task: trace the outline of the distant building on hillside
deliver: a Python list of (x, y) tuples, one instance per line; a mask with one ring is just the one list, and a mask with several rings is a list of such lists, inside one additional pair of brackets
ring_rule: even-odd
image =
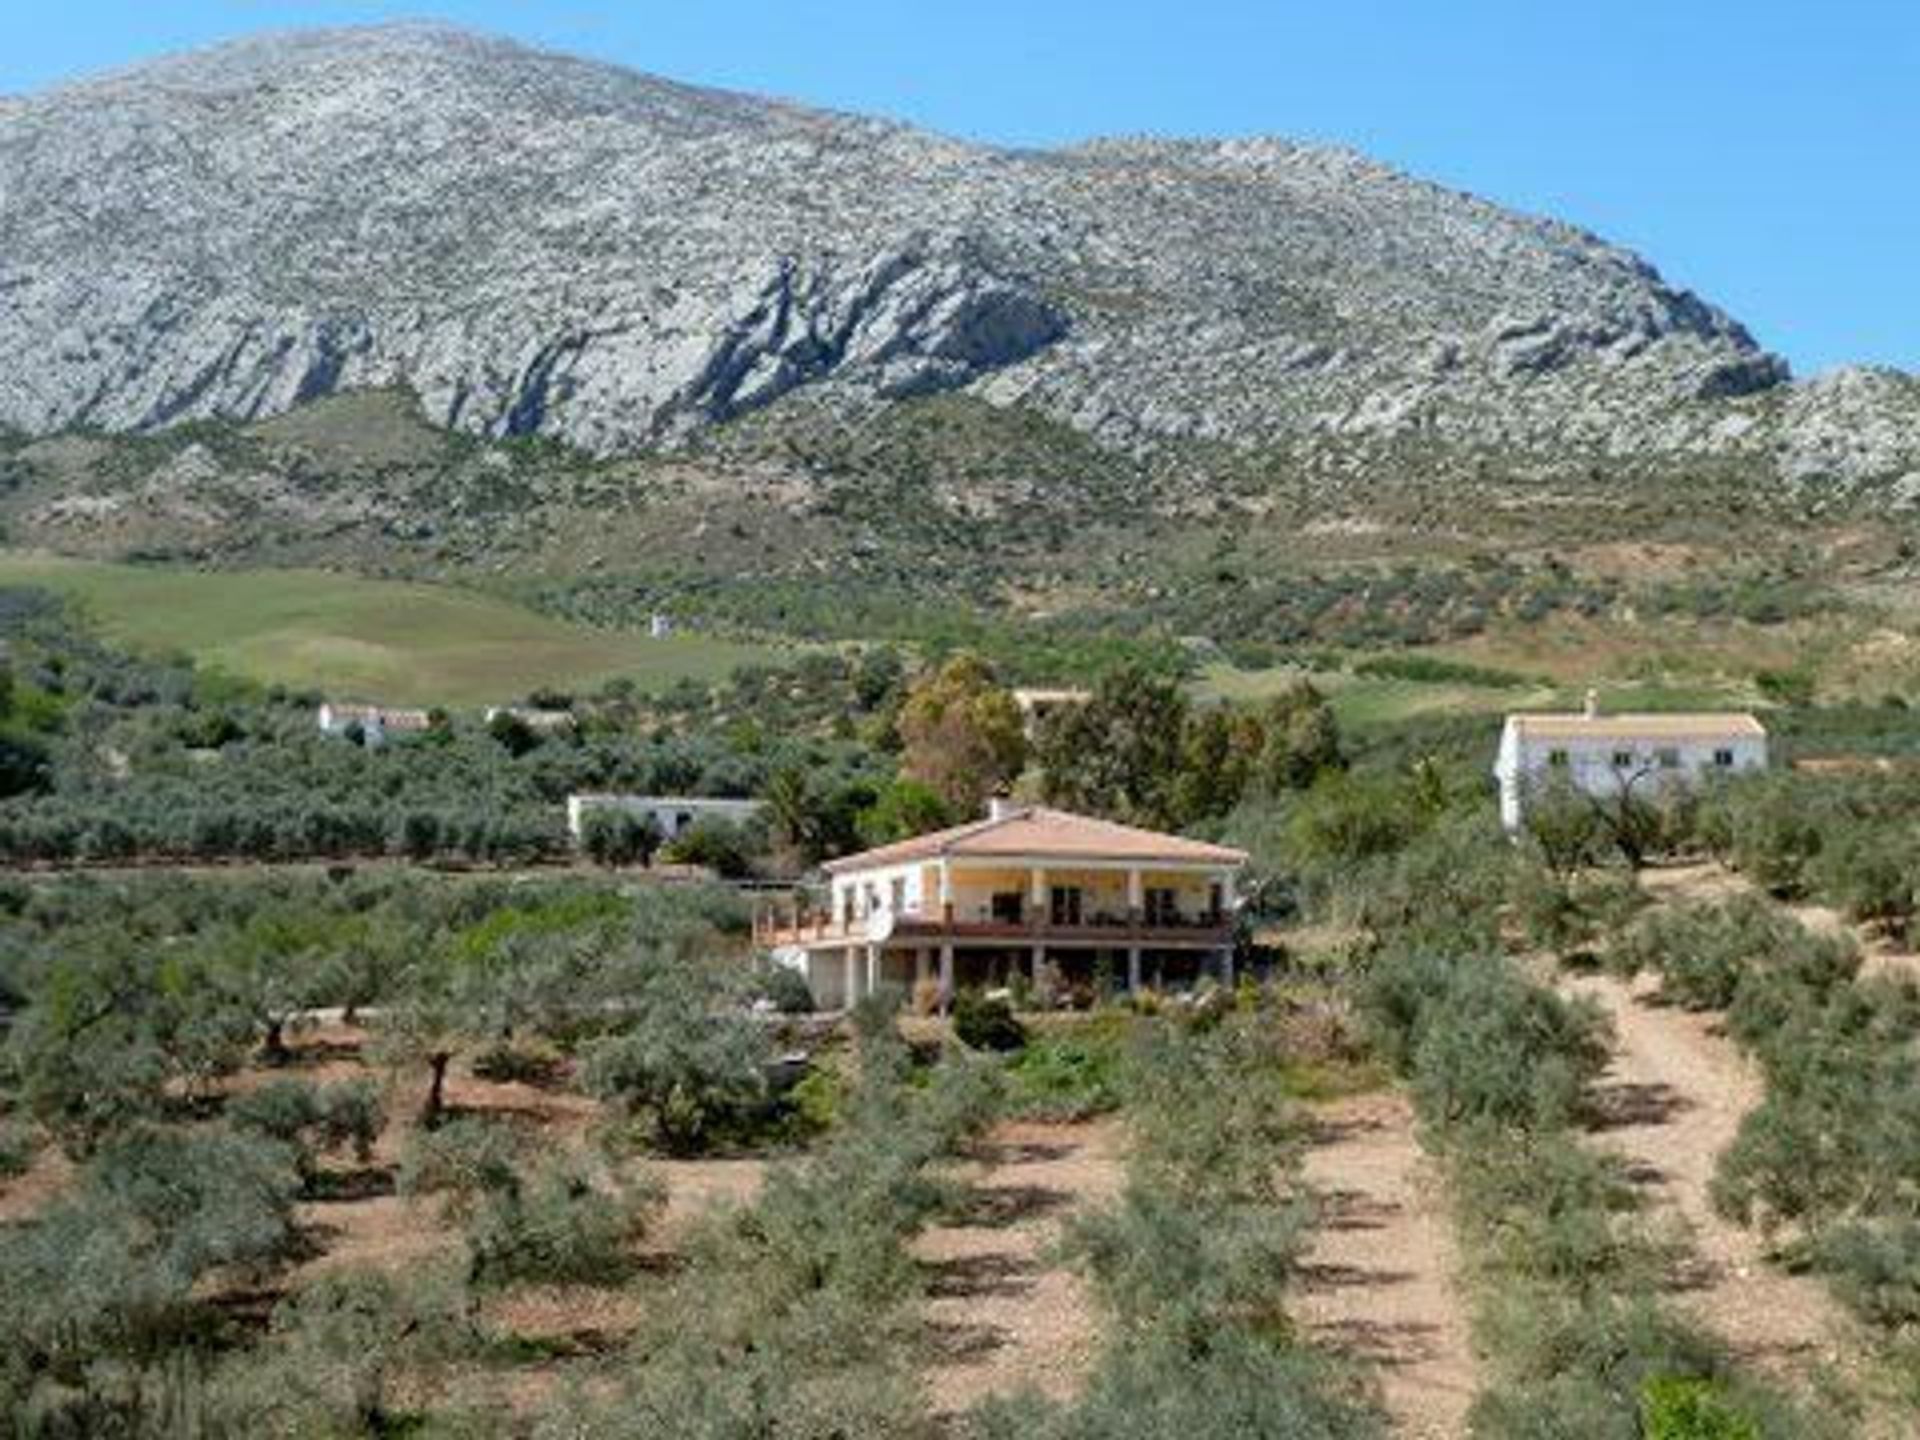
[(491, 706), (486, 709), (484, 716), (486, 724), (491, 725), (502, 716), (516, 720), (535, 734), (547, 736), (572, 732), (576, 727), (575, 717), (570, 711), (564, 710), (509, 706)]
[(368, 746), (379, 745), (392, 735), (421, 734), (432, 728), (431, 714), (425, 709), (387, 707), (372, 705), (323, 702), (317, 712), (318, 727), (323, 735), (344, 736), (357, 732)]
[(1049, 688), (1014, 688), (1011, 694), (1023, 717), (1023, 727), (1028, 739), (1032, 740), (1042, 722), (1050, 715), (1062, 709), (1086, 704), (1091, 698), (1091, 692), (1084, 689), (1059, 687)]
[(640, 818), (650, 817), (662, 839), (671, 840), (702, 820), (719, 820), (738, 825), (755, 819), (763, 805), (759, 800), (698, 797), (667, 797), (606, 793), (584, 793), (569, 796), (567, 803), (568, 829), (576, 844), (582, 842), (587, 817), (596, 813), (619, 812)]
[(1763, 725), (1750, 713), (1665, 713), (1601, 714), (1596, 695), (1589, 692), (1584, 712), (1512, 714), (1507, 717), (1492, 772), (1499, 784), (1501, 821), (1509, 832), (1521, 829), (1529, 799), (1559, 782), (1595, 798), (1614, 798), (1627, 791), (1652, 795), (1671, 785), (1696, 783), (1703, 778), (1766, 768), (1768, 761), (1768, 737)]
[(668, 638), (675, 632), (672, 618), (668, 613), (656, 611), (649, 616), (649, 634), (651, 638), (658, 639)]

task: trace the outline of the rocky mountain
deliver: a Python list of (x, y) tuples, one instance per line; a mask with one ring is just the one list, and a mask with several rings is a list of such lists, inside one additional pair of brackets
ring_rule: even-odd
[(1133, 457), (1183, 446), (1275, 455), (1298, 472), (1362, 479), (1389, 463), (1577, 475), (1604, 464), (1726, 464), (1804, 485), (1920, 492), (1920, 383), (1892, 372), (1848, 372), (1800, 384), (1735, 321), (1629, 253), (1584, 232), (1412, 179), (1349, 152), (1277, 141), (1109, 141), (1058, 151), (995, 150), (877, 121), (685, 86), (445, 28), (409, 25), (255, 38), (0, 103), (0, 425), (28, 433), (146, 431), (194, 418), (259, 419), (341, 390), (404, 387), (434, 424), (493, 437), (539, 433), (599, 455), (674, 448), (748, 412), (870, 412), (941, 391), (1040, 416)]

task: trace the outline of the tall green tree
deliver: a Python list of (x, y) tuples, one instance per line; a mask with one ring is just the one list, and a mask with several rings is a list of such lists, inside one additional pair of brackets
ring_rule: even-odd
[(1042, 725), (1036, 747), (1042, 772), (1043, 792), (1051, 803), (1141, 825), (1171, 825), (1178, 822), (1178, 791), (1187, 731), (1188, 705), (1178, 682), (1139, 666), (1127, 666), (1103, 677), (1086, 704), (1058, 708)]
[(904, 702), (897, 727), (904, 743), (902, 774), (929, 786), (953, 812), (967, 816), (978, 812), (989, 795), (1014, 782), (1026, 764), (1027, 748), (1022, 716), (1010, 690), (1000, 684), (990, 664), (964, 651), (915, 681)]

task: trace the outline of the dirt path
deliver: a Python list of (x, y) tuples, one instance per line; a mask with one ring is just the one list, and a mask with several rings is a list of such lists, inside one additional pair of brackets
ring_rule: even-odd
[(1657, 982), (1647, 979), (1635, 987), (1603, 975), (1563, 978), (1564, 992), (1592, 997), (1612, 1019), (1618, 1033), (1615, 1057), (1597, 1095), (1604, 1118), (1600, 1140), (1623, 1153), (1657, 1209), (1679, 1216), (1690, 1235), (1693, 1257), (1675, 1301), (1740, 1357), (1773, 1374), (1802, 1375), (1815, 1364), (1843, 1362), (1850, 1352), (1846, 1319), (1822, 1284), (1814, 1277), (1790, 1274), (1767, 1262), (1757, 1233), (1722, 1220), (1712, 1209), (1708, 1193), (1717, 1158), (1735, 1136), (1742, 1118), (1763, 1096), (1763, 1081), (1709, 1018), (1653, 1002)]
[(1456, 1281), (1458, 1261), (1450, 1226), (1433, 1201), (1439, 1181), (1414, 1136), (1412, 1108), (1401, 1094), (1363, 1095), (1317, 1108), (1315, 1141), (1305, 1157), (1304, 1178), (1321, 1198), (1322, 1220), (1303, 1268), (1295, 1312), (1311, 1337), (1376, 1368), (1395, 1434), (1425, 1440), (1449, 1440), (1465, 1434), (1465, 1417), (1477, 1385), (1468, 1318)]
[(958, 1223), (933, 1227), (915, 1241), (914, 1252), (930, 1273), (926, 1318), (938, 1355), (928, 1380), (929, 1395), (936, 1414), (956, 1414), (990, 1395), (1006, 1395), (1030, 1386), (1053, 1398), (1068, 1399), (1084, 1380), (1099, 1346), (1098, 1321), (1082, 1280), (1047, 1257), (1065, 1216), (1114, 1196), (1121, 1188), (1120, 1133), (1113, 1121), (1090, 1124), (1009, 1123), (996, 1128), (989, 1139), (989, 1159), (973, 1176), (974, 1202)]

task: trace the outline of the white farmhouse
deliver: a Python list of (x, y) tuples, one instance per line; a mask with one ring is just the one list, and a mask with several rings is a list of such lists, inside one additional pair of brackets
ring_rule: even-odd
[(1507, 716), (1493, 770), (1499, 785), (1501, 820), (1509, 832), (1520, 829), (1529, 797), (1557, 782), (1596, 798), (1616, 797), (1625, 791), (1651, 795), (1667, 785), (1695, 783), (1703, 777), (1763, 769), (1768, 764), (1767, 733), (1755, 716), (1745, 713), (1670, 713), (1602, 714), (1591, 691), (1583, 713), (1518, 713)]
[(701, 820), (720, 820), (737, 825), (747, 823), (759, 813), (763, 802), (750, 799), (657, 796), (605, 793), (584, 793), (569, 796), (567, 803), (568, 828), (576, 844), (583, 840), (586, 817), (593, 813), (622, 812), (640, 818), (650, 817), (662, 839), (672, 840)]
[(357, 730), (366, 746), (378, 746), (394, 734), (422, 734), (432, 728), (432, 716), (426, 709), (386, 707), (374, 705), (325, 702), (319, 706), (316, 719), (320, 733), (331, 736), (345, 736)]

